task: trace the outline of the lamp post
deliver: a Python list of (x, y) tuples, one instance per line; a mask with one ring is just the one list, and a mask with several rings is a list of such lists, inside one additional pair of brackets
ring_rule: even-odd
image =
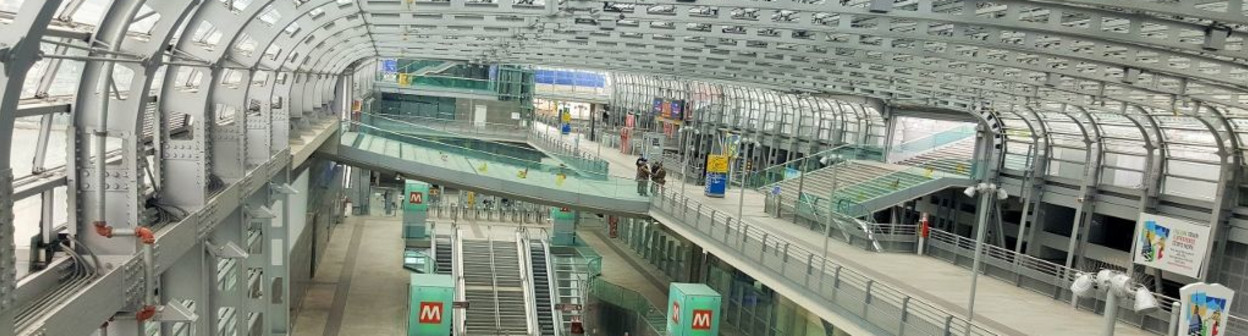
[(741, 175), (740, 181), (739, 202), (737, 217), (738, 221), (742, 219), (744, 201), (746, 186), (746, 176), (749, 172), (749, 169), (746, 169), (747, 164), (751, 158), (750, 156), (753, 146), (749, 146), (755, 141), (750, 138), (742, 138), (738, 149), (743, 152), (740, 175)]
[(1000, 200), (1004, 200), (1008, 198), (1008, 194), (996, 184), (982, 182), (974, 186), (969, 187), (964, 190), (964, 194), (970, 197), (979, 196), (980, 200), (977, 210), (978, 215), (976, 233), (976, 239), (975, 252), (973, 260), (971, 287), (969, 298), (967, 319), (968, 323), (967, 333), (970, 332), (969, 324), (974, 319), (974, 310), (976, 301), (977, 287), (977, 282), (981, 264), (987, 225), (989, 212), (988, 208), (991, 206), (993, 196)]
[(689, 144), (688, 138), (700, 133), (700, 130), (689, 128), (681, 128), (680, 131), (682, 133), (681, 142), (682, 142), (681, 147), (684, 152), (682, 156), (681, 188), (680, 192), (683, 197), (685, 194), (686, 185), (688, 181), (690, 153), (695, 147)]
[(1148, 313), (1159, 308), (1158, 304), (1152, 292), (1143, 286), (1133, 281), (1129, 275), (1120, 271), (1102, 269), (1094, 275), (1090, 273), (1080, 273), (1071, 284), (1070, 288), (1076, 300), (1081, 296), (1092, 296), (1094, 290), (1104, 292), (1106, 296), (1106, 302), (1103, 320), (1102, 336), (1112, 336), (1115, 330), (1119, 299), (1134, 295), (1133, 310), (1138, 313)]

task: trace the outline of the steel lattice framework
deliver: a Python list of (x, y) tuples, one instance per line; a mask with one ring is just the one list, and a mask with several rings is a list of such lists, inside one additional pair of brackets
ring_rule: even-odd
[[(1190, 201), (1193, 207), (1161, 209), (1214, 224), (1216, 232), (1224, 230), (1238, 193), (1248, 113), (1248, 14), (1243, 0), (1041, 1), (916, 0), (766, 1), (733, 0), (598, 2), (585, 1), (241, 0), (45, 0), (11, 0), (0, 6), (0, 93), (0, 287), (0, 334), (86, 335), (117, 312), (142, 308), (152, 290), (136, 284), (144, 272), (167, 275), (163, 280), (192, 285), (161, 287), (168, 297), (197, 297), (202, 312), (246, 301), (240, 292), (204, 294), (206, 269), (182, 261), (208, 258), (206, 252), (189, 247), (210, 241), (239, 243), (243, 237), (216, 232), (262, 220), (249, 211), (272, 204), (276, 192), (252, 193), (289, 164), (290, 138), (343, 109), (345, 95), (360, 78), (352, 73), (380, 56), (596, 69), (640, 76), (677, 76), (664, 85), (714, 87), (733, 104), (760, 99), (796, 106), (761, 110), (776, 117), (718, 115), (723, 124), (773, 120), (833, 120), (843, 126), (860, 123), (856, 137), (879, 137), (880, 120), (907, 110), (968, 113), (999, 140), (992, 168), (1022, 180), (1024, 204), (1036, 207), (1050, 180), (1077, 187), (1079, 200), (1093, 200), (1103, 190), (1138, 196), (1138, 211), (1156, 211), (1165, 197)], [(57, 187), (67, 187), (71, 227), (88, 232), (98, 223), (133, 231), (142, 220), (143, 196), (155, 191), (163, 202), (195, 212), (190, 229), (159, 232), (157, 266), (145, 266), (132, 256), (144, 250), (132, 237), (115, 239), (86, 234), (83, 245), (117, 263), (121, 274), (94, 284), (82, 307), (55, 307), (37, 321), (26, 321), (16, 312), (33, 300), (16, 281), (12, 201), (42, 195), (47, 212)], [(12, 171), (15, 122), (35, 119), (42, 131), (67, 112), (72, 119), (66, 161), (48, 162), (48, 131), (41, 132), (30, 171)], [(751, 87), (803, 94), (852, 96), (873, 101), (871, 110)], [(1082, 249), (1097, 201), (1077, 204), (1082, 240), (1072, 239), (1072, 250)], [(1168, 191), (1167, 184), (1206, 184), (1208, 194), (1192, 195)], [(1187, 176), (1173, 166), (1217, 166), (1218, 176)], [(265, 315), (276, 333), (284, 305)], [(240, 193), (231, 208), (216, 200), (225, 192)], [(1104, 177), (1137, 174), (1141, 183), (1127, 183)], [(642, 105), (649, 95), (616, 101)], [(203, 334), (219, 331), (203, 322), (195, 327)], [(820, 136), (823, 128), (795, 131)]]

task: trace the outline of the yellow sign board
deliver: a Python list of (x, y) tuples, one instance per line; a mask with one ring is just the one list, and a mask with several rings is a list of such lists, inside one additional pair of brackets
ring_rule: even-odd
[(401, 86), (408, 86), (409, 82), (408, 75), (404, 73), (400, 73), (399, 75), (398, 73), (398, 84)]
[(729, 169), (728, 164), (728, 157), (725, 155), (708, 155), (707, 164), (707, 172), (714, 173), (727, 173)]

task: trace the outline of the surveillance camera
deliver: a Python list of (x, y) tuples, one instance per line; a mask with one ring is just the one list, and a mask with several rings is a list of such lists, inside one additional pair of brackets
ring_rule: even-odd
[(974, 197), (976, 193), (976, 187), (972, 186), (966, 188), (963, 193), (968, 197)]

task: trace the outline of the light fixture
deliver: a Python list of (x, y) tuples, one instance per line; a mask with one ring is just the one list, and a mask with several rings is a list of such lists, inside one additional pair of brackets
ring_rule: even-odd
[(1008, 194), (1004, 189), (998, 188), (996, 191), (996, 193), (998, 200), (1004, 200), (1008, 199), (1009, 195)]
[(1135, 289), (1135, 303), (1133, 308), (1136, 312), (1143, 313), (1150, 313), (1158, 309), (1159, 305), (1153, 293), (1144, 287), (1142, 286)]
[(976, 193), (976, 186), (970, 186), (965, 189), (963, 193), (968, 197), (974, 197)]
[(1092, 278), (1092, 275), (1087, 273), (1079, 273), (1074, 280), (1070, 288), (1072, 292), (1075, 296), (1086, 296), (1091, 293), (1095, 285)]
[[(1105, 293), (1105, 303), (1104, 320), (1106, 326), (1113, 326), (1116, 322), (1116, 317), (1119, 305), (1119, 299), (1133, 297), (1134, 301), (1132, 308), (1136, 313), (1147, 314), (1159, 308), (1158, 303), (1152, 292), (1145, 287), (1133, 281), (1130, 275), (1121, 271), (1102, 269), (1094, 276), (1088, 273), (1079, 273), (1073, 280), (1069, 288), (1074, 296), (1074, 301), (1081, 297), (1089, 297), (1094, 295), (1093, 288)], [(1115, 328), (1109, 327), (1102, 333), (1107, 336), (1112, 336)]]

